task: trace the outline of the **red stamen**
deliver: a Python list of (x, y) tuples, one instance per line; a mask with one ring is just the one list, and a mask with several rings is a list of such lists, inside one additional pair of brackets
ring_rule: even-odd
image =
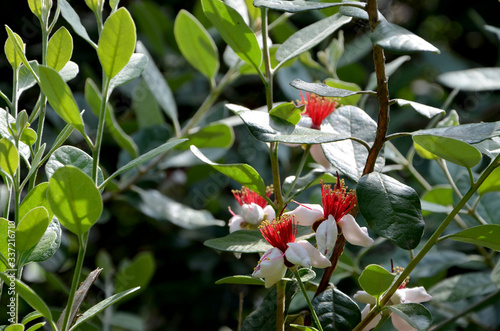
[(347, 187), (346, 189), (343, 179), (341, 181), (337, 172), (337, 182), (335, 185), (334, 190), (332, 190), (330, 185), (325, 185), (322, 181), (321, 185), (322, 195), (322, 201), (325, 219), (327, 219), (329, 215), (333, 215), (337, 222), (351, 210), (355, 206), (357, 201), (356, 196), (354, 191), (347, 192)]
[(306, 97), (307, 101), (305, 101), (301, 90), (301, 101), (305, 106), (305, 110), (304, 114), (310, 117), (313, 123), (312, 128), (315, 129), (319, 129), (324, 119), (332, 113), (335, 109), (338, 103), (335, 99), (326, 97), (322, 97), (310, 92), (306, 92)]
[(263, 221), (260, 227), (259, 227), (262, 234), (268, 243), (284, 252), (285, 252), (288, 247), (287, 244), (290, 243), (295, 242), (298, 227), (293, 216), (291, 215), (284, 215), (277, 219), (271, 222), (267, 221)]
[[(261, 196), (248, 188), (243, 186), (241, 190), (232, 190), (233, 195), (237, 200), (240, 205), (254, 203), (258, 205), (262, 208), (266, 207), (267, 201)], [(269, 198), (273, 192), (272, 186), (268, 186), (266, 189), (266, 196)]]

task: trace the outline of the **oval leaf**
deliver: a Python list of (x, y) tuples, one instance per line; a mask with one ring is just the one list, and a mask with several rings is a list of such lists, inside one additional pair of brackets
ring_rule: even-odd
[(418, 330), (427, 330), (431, 326), (432, 322), (432, 316), (428, 309), (422, 305), (417, 303), (404, 303), (406, 304), (393, 305), (388, 307), (392, 312), (406, 321), (414, 328)]
[(363, 271), (358, 280), (361, 287), (370, 295), (375, 297), (379, 297), (388, 290), (393, 282), (396, 275), (389, 272), (379, 265), (371, 264), (366, 267)]
[(50, 39), (48, 44), (47, 53), (47, 66), (59, 71), (66, 65), (71, 58), (73, 50), (73, 40), (71, 35), (65, 27), (60, 27), (54, 34)]
[(52, 257), (59, 248), (61, 243), (61, 238), (62, 234), (61, 227), (59, 221), (55, 218), (53, 218), (47, 229), (33, 250), (27, 258), (25, 262), (42, 262)]
[(438, 76), (437, 79), (440, 83), (445, 85), (450, 88), (454, 89), (458, 89), (466, 91), (487, 91), (500, 89), (500, 68), (495, 68), (478, 68), (444, 73)]
[(425, 52), (441, 53), (438, 49), (423, 39), (409, 31), (397, 25), (384, 20), (379, 22), (372, 34), (372, 42), (386, 50), (396, 53), (410, 53), (427, 51)]
[(50, 222), (48, 213), (45, 207), (40, 206), (33, 209), (27, 213), (19, 223), (16, 229), (16, 250), (21, 253), (24, 253), (37, 244), (44, 234)]
[(99, 59), (104, 71), (110, 80), (121, 71), (129, 61), (134, 51), (136, 43), (136, 31), (135, 24), (129, 12), (123, 6), (108, 17), (105, 23), (99, 40), (97, 52)]
[(6, 138), (2, 138), (0, 141), (0, 167), (4, 172), (13, 177), (18, 167), (19, 163), (19, 154), (15, 146), (11, 141)]
[(336, 289), (329, 288), (317, 296), (312, 303), (314, 308), (317, 313), (320, 322), (324, 330), (351, 331), (361, 320), (361, 313), (356, 303), (344, 293)]
[(202, 5), (204, 13), (216, 28), (219, 33), (224, 40), (242, 60), (251, 65), (258, 70), (262, 61), (262, 52), (254, 33), (235, 9), (218, 0), (202, 0)]
[(6, 41), (4, 48), (5, 53), (8, 61), (10, 65), (11, 65), (13, 69), (17, 69), (20, 65), (22, 63), (22, 59), (19, 55), (14, 43), (16, 43), (22, 47), (23, 51), (25, 50), (25, 45), (22, 40), (22, 39), (18, 34), (14, 33), (12, 33), (12, 34), (16, 40), (13, 40), (9, 34), (9, 36)]
[(359, 182), (356, 191), (360, 211), (370, 227), (374, 231), (381, 236), (389, 239), (401, 248), (409, 250), (415, 248), (421, 240), (424, 228), (424, 224), (421, 212), (420, 203), (420, 199), (414, 189), (386, 175), (378, 173), (371, 173), (362, 177)]
[(64, 166), (56, 170), (50, 179), (47, 191), (47, 196), (51, 209), (63, 226), (75, 234), (79, 236), (87, 232), (93, 226), (100, 216), (103, 208), (102, 199), (99, 192), (91, 178), (79, 169), (72, 166)]
[(396, 103), (401, 107), (408, 106), (422, 115), (428, 118), (431, 118), (439, 114), (444, 114), (445, 112), (444, 110), (419, 103), (406, 100), (402, 99), (395, 99)]
[(262, 280), (251, 276), (241, 275), (237, 275), (233, 276), (227, 277), (217, 280), (215, 284), (234, 284), (253, 285), (259, 285), (264, 286), (265, 284), (266, 283)]
[(190, 13), (183, 9), (179, 11), (174, 24), (174, 35), (178, 46), (182, 54), (190, 64), (205, 76), (210, 79), (214, 77), (217, 73), (219, 68), (219, 63), (217, 47), (211, 37), (200, 22)]
[(145, 289), (153, 276), (155, 272), (156, 268), (155, 258), (151, 252), (143, 252), (135, 256), (133, 260), (121, 269), (118, 272), (115, 279), (116, 289), (117, 292), (121, 292), (127, 290), (138, 287)]
[(185, 142), (177, 146), (175, 149), (188, 150), (192, 144), (200, 148), (223, 148), (228, 149), (233, 145), (234, 139), (234, 135), (232, 127), (225, 124), (219, 123), (213, 123), (202, 128), (198, 131), (189, 134), (184, 137), (189, 139)]
[(498, 239), (500, 238), (500, 225), (492, 224), (487, 224), (474, 227), (464, 230), (454, 234), (446, 237), (454, 240), (473, 244), (481, 246), (487, 247), (496, 251), (500, 251), (500, 243)]
[(420, 134), (416, 135), (413, 135), (413, 140), (420, 146), (426, 150), (450, 162), (469, 168), (471, 168), (478, 164), (481, 160), (482, 155), (476, 148), (464, 142), (450, 138), (430, 135), (425, 135)]
[(289, 102), (287, 103), (283, 103), (273, 108), (269, 113), (270, 116), (274, 116), (282, 119), (294, 125), (298, 124), (301, 118), (301, 109), (296, 107), (293, 102)]

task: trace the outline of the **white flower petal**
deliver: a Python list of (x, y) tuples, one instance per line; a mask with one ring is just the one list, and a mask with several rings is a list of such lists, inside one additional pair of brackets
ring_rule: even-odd
[(319, 250), (315, 248), (312, 244), (305, 240), (302, 240), (295, 243), (298, 244), (302, 246), (308, 253), (311, 261), (312, 266), (319, 268), (323, 268), (330, 267), (331, 263), (329, 259), (322, 254)]
[(269, 221), (271, 221), (275, 219), (276, 218), (276, 214), (275, 211), (273, 207), (269, 205), (266, 205), (263, 210), (263, 211), (265, 215), (265, 219)]
[(355, 220), (353, 216), (347, 213), (338, 223), (341, 228), (342, 228), (342, 232), (347, 241), (352, 244), (355, 245), (366, 247), (372, 246), (374, 242), (373, 239), (368, 236), (368, 232), (365, 226), (361, 228)]
[(265, 282), (265, 287), (268, 288), (275, 284), (277, 282), (282, 279), (286, 272), (287, 267), (284, 264), (283, 253), (277, 248), (271, 248), (262, 256), (254, 270), (252, 276), (256, 278), (264, 278)]
[(330, 257), (333, 251), (336, 241), (338, 235), (338, 231), (337, 224), (333, 216), (329, 215), (327, 220), (324, 220), (318, 227), (316, 231), (316, 238), (318, 250), (328, 258)]
[(294, 215), (297, 224), (304, 226), (311, 226), (314, 222), (323, 218), (323, 208), (318, 204), (302, 204), (292, 211), (285, 213), (287, 215)]
[(399, 331), (415, 331), (416, 329), (414, 328), (406, 321), (404, 319), (393, 313), (391, 316), (392, 323), (395, 329)]
[(242, 230), (244, 225), (245, 221), (242, 216), (238, 215), (234, 215), (229, 219), (228, 224), (229, 228), (229, 232), (231, 233), (235, 231)]
[(419, 303), (429, 301), (433, 298), (426, 292), (426, 291), (424, 287), (420, 286), (421, 287), (408, 288), (404, 288), (397, 291), (399, 291), (404, 292), (405, 296), (405, 302), (415, 303)]
[[(377, 325), (381, 318), (381, 314), (377, 314), (364, 329), (363, 327), (363, 331), (367, 331), (373, 329)], [(364, 319), (368, 314), (371, 309), (371, 305), (367, 303), (361, 312), (362, 315), (362, 319)]]
[(286, 258), (289, 262), (294, 264), (303, 266), (308, 268), (312, 266), (311, 257), (310, 259), (309, 252), (303, 246), (298, 243), (289, 243), (287, 244), (288, 248), (285, 253)]
[(242, 216), (246, 222), (250, 223), (251, 224), (258, 224), (263, 220), (264, 216), (264, 212), (262, 208), (258, 205), (254, 203), (249, 203), (251, 204), (243, 204), (242, 207)]
[(365, 291), (361, 291), (363, 290), (356, 292), (353, 297), (356, 301), (363, 303), (370, 304), (374, 305), (376, 302), (376, 298), (370, 295)]
[(311, 146), (310, 153), (314, 160), (321, 165), (326, 169), (328, 169), (332, 168), (332, 166), (330, 162), (326, 157), (321, 146), (321, 144), (315, 144)]

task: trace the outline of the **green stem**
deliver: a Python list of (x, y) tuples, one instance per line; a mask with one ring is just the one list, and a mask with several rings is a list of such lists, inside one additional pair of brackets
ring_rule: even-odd
[(314, 321), (316, 325), (320, 331), (323, 331), (321, 324), (317, 315), (312, 305), (312, 303), (307, 294), (307, 293), (306, 289), (300, 278), (300, 276), (298, 272), (296, 267), (290, 269), (293, 273), (305, 298), (309, 308)]
[(295, 177), (288, 191), (285, 196), (286, 204), (289, 200), (289, 196), (293, 191), (295, 185), (297, 181), (301, 174), (306, 162), (309, 155), (310, 150), (312, 146), (313, 145), (308, 144), (306, 146), (303, 154), (297, 169)]
[[(458, 203), (451, 212), (440, 225), (415, 257), (415, 258), (411, 260), (407, 266), (383, 297), (380, 303), (381, 307), (384, 307), (389, 301), (398, 288), (405, 280), (420, 262), (423, 258), (438, 241), (441, 235), (459, 212), (465, 205), (468, 200), (472, 197), (479, 187), (495, 168), (499, 166), (500, 162), (500, 155), (495, 158), (495, 159), (484, 171), (479, 178)], [(373, 308), (369, 313), (356, 327), (353, 331), (359, 331), (364, 329), (372, 319), (376, 316), (377, 313)]]
[(284, 330), (285, 318), (284, 313), (285, 315), (285, 296), (286, 282), (282, 280), (276, 283), (277, 300), (276, 315), (276, 331), (282, 331)]
[(61, 331), (65, 331), (69, 329), (71, 322), (69, 319), (71, 312), (76, 291), (80, 282), (80, 278), (84, 259), (86, 251), (87, 243), (89, 232), (87, 232), (78, 236), (79, 248), (77, 260), (71, 288), (69, 295)]
[(279, 171), (278, 152), (278, 143), (274, 142), (270, 144), (270, 153), (272, 173), (273, 179), (274, 193), (276, 204), (276, 210), (278, 216), (284, 208), (284, 203), (281, 188), (281, 184)]
[(110, 79), (103, 73), (104, 78), (103, 85), (103, 90), (101, 103), (99, 113), (98, 127), (97, 132), (95, 144), (93, 151), (92, 177), (95, 183), (97, 183), (98, 173), (98, 168), (101, 148), (104, 130), (105, 121), (106, 107), (108, 101), (109, 93)]
[(264, 86), (265, 84), (266, 99), (268, 111), (270, 111), (273, 107), (273, 75), (271, 65), (269, 49), (268, 40), (268, 9), (261, 6), (261, 11), (262, 23), (261, 32), (263, 48), (263, 58), (265, 71), (264, 76), (265, 74)]

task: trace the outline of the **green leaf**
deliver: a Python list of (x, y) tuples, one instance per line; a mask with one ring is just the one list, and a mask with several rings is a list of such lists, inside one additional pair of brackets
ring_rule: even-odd
[(44, 317), (43, 316), (43, 315), (36, 311), (34, 311), (24, 316), (21, 322), (21, 323), (25, 325), (30, 322), (38, 318)]
[(254, 33), (235, 9), (218, 0), (202, 0), (202, 5), (204, 13), (216, 28), (223, 39), (234, 51), (238, 57), (258, 70), (262, 61), (262, 51), (258, 43), (257, 38)]
[(100, 302), (89, 309), (78, 318), (74, 324), (68, 331), (74, 331), (78, 330), (78, 326), (83, 323), (91, 319), (104, 310), (110, 306), (122, 300), (139, 289), (140, 288), (134, 288), (119, 293), (112, 296)]
[(139, 77), (143, 73), (149, 62), (148, 58), (145, 54), (133, 53), (129, 61), (121, 71), (115, 76), (111, 80), (109, 89), (112, 90), (116, 87), (127, 83)]
[(492, 224), (487, 224), (473, 227), (448, 236), (446, 237), (454, 240), (473, 244), (486, 247), (496, 251), (500, 251), (500, 243), (498, 239), (500, 236), (500, 225)]
[(316, 144), (335, 141), (345, 140), (349, 137), (322, 131), (296, 126), (288, 122), (277, 117), (271, 117), (268, 112), (257, 111), (253, 111), (247, 108), (231, 104), (225, 106), (241, 118), (253, 136), (257, 139), (266, 142), (280, 142), (296, 144)]
[(101, 186), (104, 186), (112, 179), (126, 171), (134, 168), (141, 164), (150, 160), (166, 152), (178, 144), (179, 144), (187, 140), (185, 139), (173, 139), (161, 145), (134, 159), (125, 165), (121, 167), (117, 170), (105, 180)]
[[(368, 114), (358, 107), (350, 106), (345, 106), (336, 109), (327, 119), (331, 127), (329, 129), (330, 134), (335, 134), (339, 136), (358, 138), (371, 145), (375, 138), (377, 124)], [(321, 145), (324, 154), (330, 163), (346, 176), (350, 177), (353, 181), (357, 182), (362, 175), (368, 154), (367, 148), (358, 142), (350, 139)], [(385, 162), (383, 156), (378, 156), (374, 170), (381, 171)]]
[(276, 10), (289, 12), (294, 13), (311, 10), (323, 9), (335, 6), (351, 5), (356, 6), (363, 8), (367, 5), (360, 2), (349, 1), (333, 3), (323, 2), (314, 2), (299, 0), (294, 1), (272, 0), (254, 0), (253, 4), (256, 7), (263, 7)]
[(475, 296), (478, 296), (491, 293), (497, 290), (497, 286), (492, 282), (490, 272), (474, 272), (472, 273), (462, 274), (447, 278), (437, 284), (430, 289), (429, 293), (436, 302), (455, 302)]
[(348, 296), (342, 292), (336, 289), (329, 288), (317, 296), (312, 303), (324, 330), (348, 331), (353, 329), (361, 320), (361, 313), (356, 303)]
[(19, 217), (22, 218), (30, 211), (35, 208), (39, 206), (44, 206), (49, 214), (49, 219), (52, 219), (53, 214), (50, 209), (50, 206), (46, 197), (46, 193), (48, 184), (48, 182), (42, 182), (31, 189), (23, 200), (20, 206), (19, 211)]
[(108, 17), (103, 27), (99, 40), (97, 52), (100, 62), (104, 71), (109, 79), (115, 76), (126, 66), (135, 50), (136, 42), (136, 31), (135, 24), (129, 12), (123, 6)]
[(453, 89), (459, 89), (465, 91), (488, 91), (500, 89), (500, 68), (490, 67), (492, 68), (479, 68), (456, 71), (448, 72), (438, 75), (437, 80), (442, 84)]
[(103, 10), (104, 0), (85, 0), (85, 2), (90, 9), (95, 13), (102, 13)]
[(93, 48), (97, 49), (97, 45), (91, 40), (85, 28), (82, 24), (78, 15), (76, 12), (66, 0), (58, 0), (58, 5), (61, 11), (61, 14), (66, 21), (71, 25), (76, 34), (77, 34), (90, 44)]
[(47, 53), (47, 66), (59, 71), (66, 65), (71, 58), (73, 50), (73, 40), (71, 35), (65, 27), (61, 27), (56, 31), (50, 39), (48, 44)]
[(294, 125), (298, 124), (301, 118), (301, 109), (296, 107), (293, 102), (289, 102), (287, 103), (283, 103), (273, 108), (269, 113), (270, 117), (271, 116), (277, 117), (286, 121)]
[(237, 275), (233, 276), (227, 277), (217, 280), (219, 281), (214, 282), (217, 284), (234, 284), (253, 285), (260, 285), (264, 287), (265, 283), (262, 279), (251, 277), (253, 276), (241, 275)]
[(13, 177), (19, 165), (19, 154), (14, 144), (10, 140), (6, 138), (2, 138), (0, 141), (0, 168), (6, 173), (10, 176)]
[[(9, 140), (13, 144), (15, 144), (15, 139), (11, 132), (13, 127), (15, 127), (16, 119), (6, 111), (0, 107), (0, 136)], [(31, 157), (30, 147), (25, 144), (25, 143), (21, 141), (18, 146), (18, 151), (19, 155), (27, 161), (29, 161)]]
[[(93, 161), (92, 157), (85, 152), (75, 147), (67, 145), (69, 146), (60, 146), (50, 157), (45, 166), (45, 171), (48, 178), (50, 179), (53, 175), (56, 170), (62, 167), (71, 165), (77, 168), (87, 175), (88, 177), (92, 177), (92, 167)], [(103, 178), (102, 170), (98, 167), (98, 178), (97, 180), (98, 184), (102, 183), (104, 179)]]
[(211, 226), (224, 226), (225, 222), (214, 218), (212, 214), (206, 210), (197, 210), (178, 202), (163, 195), (159, 191), (153, 190), (145, 190), (135, 189), (141, 197), (141, 202), (137, 207), (146, 215), (160, 221), (168, 221), (176, 225), (185, 229), (196, 229)]
[(218, 71), (219, 67), (218, 50), (212, 38), (202, 25), (192, 14), (182, 8), (177, 15), (174, 25), (174, 35), (178, 46), (182, 54), (188, 62), (205, 76), (210, 79), (214, 78)]
[(322, 181), (326, 183), (336, 183), (336, 178), (331, 174), (320, 168), (315, 168), (305, 175), (297, 179), (294, 184), (292, 189), (292, 185), (295, 179), (295, 176), (290, 176), (285, 178), (282, 185), (282, 189), (284, 193), (285, 197), (290, 198), (295, 196), (299, 194), (308, 188), (314, 185), (318, 185)]
[(314, 93), (320, 96), (329, 97), (339, 97), (341, 98), (369, 92), (376, 93), (372, 91), (355, 91), (343, 89), (335, 88), (323, 83), (311, 83), (305, 82), (300, 79), (296, 79), (289, 83), (292, 86), (298, 89)]
[(444, 114), (445, 112), (444, 110), (426, 105), (419, 103), (406, 100), (402, 99), (395, 99), (397, 105), (401, 107), (403, 107), (408, 106), (422, 115), (428, 118), (431, 118), (439, 114)]
[(40, 322), (35, 324), (34, 324), (27, 329), (26, 331), (34, 331), (39, 329), (45, 325), (47, 323), (45, 322)]
[[(277, 298), (276, 287), (272, 287), (263, 300), (259, 305), (257, 309), (247, 316), (242, 325), (242, 330), (249, 331), (276, 331), (276, 320)], [(300, 289), (296, 282), (287, 282), (285, 286), (285, 317), (287, 314), (289, 306), (292, 299)]]
[[(132, 138), (124, 132), (117, 121), (111, 104), (107, 103), (105, 117), (105, 123), (106, 127), (121, 149), (129, 153), (134, 158), (138, 157), (138, 149)], [(98, 88), (94, 82), (89, 77), (85, 84), (85, 98), (94, 114), (98, 115), (100, 110), (102, 97)], [(119, 77), (121, 75), (119, 74), (113, 78)]]
[(48, 259), (54, 255), (59, 248), (61, 243), (62, 235), (61, 227), (59, 221), (55, 218), (53, 218), (42, 237), (26, 259), (25, 261), (26, 263), (33, 262), (42, 262)]
[(392, 312), (406, 321), (414, 328), (420, 330), (427, 330), (432, 324), (432, 316), (428, 309), (422, 305), (417, 303), (404, 303), (406, 304), (393, 305), (388, 307)]
[(452, 208), (453, 202), (453, 191), (450, 185), (440, 186), (434, 187), (429, 191), (425, 193), (422, 197), (422, 202), (423, 216), (427, 216), (431, 212), (450, 213)]
[[(6, 41), (4, 48), (5, 53), (8, 61), (10, 65), (11, 65), (13, 69), (17, 69), (21, 64), (22, 63), (22, 59), (18, 53), (13, 40), (10, 35), (9, 36)], [(25, 50), (25, 44), (24, 44), (22, 39), (18, 34), (14, 33), (13, 34), (14, 38), (15, 38), (18, 45), (21, 45), (24, 53)]]
[(36, 245), (42, 237), (46, 230), (50, 222), (48, 213), (45, 207), (41, 206), (33, 209), (27, 213), (19, 223), (16, 228), (16, 250), (21, 254), (27, 251)]
[(117, 272), (115, 280), (116, 288), (114, 289), (118, 292), (124, 291), (139, 287), (145, 289), (149, 283), (155, 272), (156, 268), (155, 258), (151, 252), (142, 252), (135, 256), (133, 260), (126, 265)]
[(474, 147), (464, 142), (450, 138), (430, 135), (416, 134), (418, 135), (413, 135), (413, 140), (420, 146), (426, 150), (450, 162), (469, 168), (471, 168), (478, 164), (481, 160), (482, 154)]
[(24, 325), (22, 324), (12, 324), (8, 326), (5, 329), (5, 331), (24, 331)]
[(483, 194), (490, 192), (500, 191), (500, 167), (496, 167), (481, 185), (478, 189), (478, 193), (481, 195), (485, 195)]
[(393, 282), (396, 275), (386, 270), (382, 267), (374, 264), (370, 264), (364, 269), (359, 278), (359, 283), (362, 288), (370, 295), (375, 297), (379, 297), (388, 290)]
[(178, 125), (178, 112), (174, 96), (163, 75), (154, 63), (154, 61), (144, 45), (140, 41), (137, 44), (137, 51), (146, 55), (149, 59), (148, 64), (142, 75), (144, 81), (156, 100), (168, 117), (170, 117), (176, 126)]
[(191, 150), (194, 155), (199, 159), (205, 163), (208, 164), (218, 171), (241, 184), (242, 186), (246, 186), (251, 190), (266, 198), (266, 186), (263, 180), (260, 176), (256, 170), (249, 165), (245, 164), (218, 164), (211, 161), (202, 154), (196, 146), (191, 146)]
[[(32, 87), (36, 84), (36, 79), (27, 67), (23, 65), (19, 68), (18, 89), (18, 93), (21, 94), (28, 89)], [(33, 68), (38, 68), (38, 64), (36, 60), (32, 60), (34, 61), (29, 61), (30, 66)]]
[(223, 148), (228, 149), (233, 145), (234, 139), (234, 134), (233, 129), (229, 126), (225, 124), (219, 123), (213, 123), (209, 125), (204, 127), (203, 127), (198, 131), (189, 134), (185, 136), (188, 140), (178, 145), (175, 149), (185, 150), (189, 150), (190, 146), (193, 145), (197, 146), (199, 148)]
[[(52, 319), (51, 311), (41, 297), (28, 286), (21, 281), (15, 278), (16, 293), (30, 306), (34, 309), (42, 314), (46, 318), (53, 328), (55, 330), (57, 330)], [(10, 282), (11, 280), (10, 276), (0, 272), (0, 278), (5, 282)]]
[[(13, 221), (10, 221), (4, 218), (0, 218), (0, 254), (7, 260), (9, 256), (9, 238), (11, 242), (15, 239), (15, 225)], [(0, 258), (0, 273), (7, 269), (11, 269), (15, 268), (15, 263), (10, 263), (14, 261), (4, 261), (9, 265), (4, 264)]]
[(470, 144), (475, 144), (494, 137), (500, 136), (500, 122), (492, 122), (490, 123), (475, 123), (458, 125), (415, 131), (412, 135), (430, 135), (449, 138), (461, 141)]
[(386, 50), (396, 53), (405, 53), (403, 54), (418, 52), (426, 52), (441, 53), (438, 49), (423, 39), (409, 31), (397, 25), (384, 20), (379, 22), (372, 34), (372, 42)]
[(68, 85), (64, 81), (57, 71), (51, 68), (43, 66), (39, 66), (39, 72), (40, 86), (44, 94), (46, 95), (49, 102), (52, 107), (61, 118), (67, 123), (71, 125), (82, 134), (85, 135), (83, 121), (81, 117), (80, 112), (72, 93)]
[(281, 45), (276, 54), (276, 59), (281, 62), (284, 62), (310, 49), (318, 44), (345, 24), (351, 21), (352, 18), (344, 16), (340, 14), (335, 14), (331, 16), (314, 23), (298, 31), (291, 36)]
[(49, 181), (49, 185), (47, 191), (47, 196), (51, 209), (63, 226), (78, 236), (88, 232), (98, 219), (101, 214), (103, 206), (101, 196), (92, 179), (79, 169), (72, 166), (63, 166), (55, 171)]
[(336, 79), (331, 78), (327, 78), (324, 82), (327, 86), (339, 89), (346, 91), (351, 91), (357, 94), (349, 96), (342, 98), (341, 103), (344, 107), (350, 105), (355, 106), (358, 102), (361, 97), (361, 94), (367, 91), (361, 91), (361, 88), (357, 85), (353, 83), (343, 81)]
[(414, 189), (386, 175), (374, 172), (366, 175), (361, 178), (356, 189), (357, 198), (360, 211), (370, 227), (373, 230), (382, 237), (387, 238), (394, 242), (398, 247), (409, 250), (416, 248), (421, 239), (424, 229), (424, 224), (421, 213), (420, 204), (420, 199)]

